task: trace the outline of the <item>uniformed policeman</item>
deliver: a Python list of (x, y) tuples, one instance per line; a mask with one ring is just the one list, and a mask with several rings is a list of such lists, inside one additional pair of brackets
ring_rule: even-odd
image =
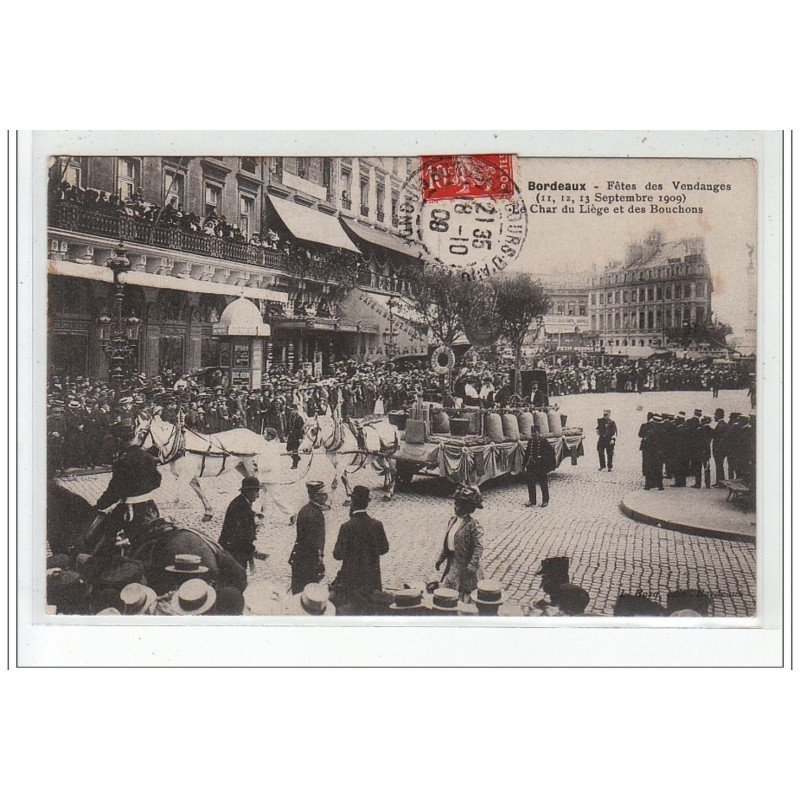
[(598, 437), (597, 448), (600, 466), (599, 469), (601, 471), (607, 467), (610, 473), (613, 468), (613, 457), (617, 434), (617, 427), (611, 416), (611, 410), (604, 410), (602, 418), (598, 419), (597, 430)]

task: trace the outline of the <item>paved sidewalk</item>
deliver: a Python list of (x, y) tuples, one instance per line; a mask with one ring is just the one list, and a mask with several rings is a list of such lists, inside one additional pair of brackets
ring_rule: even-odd
[(691, 534), (743, 541), (756, 541), (756, 513), (726, 500), (727, 490), (719, 488), (709, 489), (678, 488), (668, 487), (663, 491), (652, 489), (635, 491), (625, 496), (620, 503), (621, 511), (634, 520), (659, 527)]

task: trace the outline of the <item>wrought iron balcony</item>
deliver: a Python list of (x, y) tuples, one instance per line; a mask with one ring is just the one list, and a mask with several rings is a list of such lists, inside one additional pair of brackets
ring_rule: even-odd
[(58, 201), (50, 201), (48, 213), (48, 225), (52, 228), (90, 234), (124, 242), (143, 244), (288, 272), (294, 273), (286, 254), (250, 244), (185, 230), (178, 227), (162, 225), (157, 227), (151, 222), (123, 214), (111, 213), (74, 203)]

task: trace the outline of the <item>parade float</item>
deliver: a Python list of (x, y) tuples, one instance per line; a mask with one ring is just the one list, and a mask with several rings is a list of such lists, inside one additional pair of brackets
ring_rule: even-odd
[[(507, 474), (517, 475), (522, 472), (526, 447), (535, 432), (545, 436), (554, 448), (557, 467), (568, 457), (574, 466), (583, 454), (583, 428), (568, 426), (568, 418), (557, 406), (546, 403), (540, 406), (522, 404), (505, 407), (482, 408), (478, 406), (448, 407), (441, 403), (425, 401), (419, 396), (411, 406), (402, 412), (389, 414), (389, 421), (399, 429), (399, 446), (395, 455), (397, 467), (397, 485), (400, 490), (409, 486), (415, 474), (442, 477), (453, 483), (478, 486), (491, 479)], [(549, 397), (545, 372), (537, 374), (540, 389), (545, 398)], [(445, 366), (452, 370), (452, 360), (448, 358)], [(444, 363), (446, 353), (439, 356)]]

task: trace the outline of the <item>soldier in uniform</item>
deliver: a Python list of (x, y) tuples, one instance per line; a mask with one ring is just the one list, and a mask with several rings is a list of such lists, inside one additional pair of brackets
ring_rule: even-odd
[(322, 511), (329, 508), (327, 504), (328, 496), (321, 481), (313, 481), (306, 484), (310, 501), (298, 512), (296, 524), (297, 528), (296, 540), (289, 559), (292, 570), (291, 589), (292, 594), (298, 594), (310, 583), (319, 582), (324, 575), (325, 520)]
[(613, 468), (613, 460), (614, 450), (617, 434), (617, 427), (611, 416), (611, 410), (604, 410), (602, 418), (598, 419), (596, 431), (598, 435), (597, 450), (598, 452), (600, 465), (599, 470), (601, 471), (607, 467), (610, 473)]
[(549, 503), (549, 496), (548, 473), (556, 468), (556, 461), (554, 449), (547, 439), (535, 431), (527, 446), (523, 461), (523, 469), (525, 473), (529, 499), (526, 505), (531, 508), (537, 505), (537, 485), (541, 488), (542, 496), (542, 508), (547, 507)]

